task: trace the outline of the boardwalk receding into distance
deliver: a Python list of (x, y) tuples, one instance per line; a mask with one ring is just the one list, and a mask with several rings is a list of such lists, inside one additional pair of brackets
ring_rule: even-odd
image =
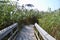
[[(23, 28), (20, 30), (18, 30), (18, 23), (14, 23), (14, 24), (0, 31), (0, 40), (4, 39), (10, 32), (10, 35), (8, 39), (9, 40), (40, 40), (39, 36), (40, 34), (41, 36), (40, 37), (43, 36), (41, 37), (45, 40), (57, 40), (55, 38), (50, 35), (43, 29), (36, 23), (34, 24), (36, 25), (30, 25), (32, 24), (28, 25), (22, 25)], [(16, 29), (13, 33), (14, 28), (16, 28)], [(35, 30), (35, 28), (36, 28), (36, 29)], [(38, 35), (38, 33), (39, 33), (39, 34)]]
[(33, 29), (34, 25), (25, 25), (23, 28), (18, 34), (16, 38), (16, 40), (37, 40), (34, 34), (34, 27)]

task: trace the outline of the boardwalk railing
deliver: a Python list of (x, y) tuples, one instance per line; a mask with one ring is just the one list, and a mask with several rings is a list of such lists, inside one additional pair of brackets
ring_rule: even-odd
[[(11, 39), (13, 35), (17, 32), (18, 28), (17, 30), (18, 23), (14, 23), (14, 24), (0, 31), (0, 40), (1, 40), (10, 33), (12, 33), (11, 37), (8, 39)], [(13, 31), (16, 27), (16, 31), (13, 33)]]
[(38, 31), (40, 35), (41, 35), (44, 40), (57, 40), (54, 38), (50, 35), (43, 29), (36, 23), (35, 22), (35, 27)]

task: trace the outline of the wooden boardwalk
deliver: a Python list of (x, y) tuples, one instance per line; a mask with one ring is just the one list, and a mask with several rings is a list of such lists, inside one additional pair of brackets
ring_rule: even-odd
[[(14, 24), (2, 30), (0, 30), (0, 40), (4, 39), (7, 35), (10, 34), (9, 38), (7, 40), (40, 40), (39, 35), (41, 35), (44, 40), (57, 40), (49, 34), (43, 29), (36, 22), (35, 25), (23, 25), (23, 27), (22, 30), (18, 30), (18, 23), (14, 23)], [(15, 28), (17, 29), (14, 31)], [(36, 28), (36, 30), (34, 28)], [(39, 32), (39, 35), (38, 35)], [(37, 31), (36, 30), (37, 30)], [(14, 32), (13, 31), (14, 31)], [(36, 32), (35, 31), (36, 31)]]
[(25, 25), (23, 28), (18, 34), (15, 40), (37, 40), (34, 34), (34, 27), (33, 29), (34, 25)]

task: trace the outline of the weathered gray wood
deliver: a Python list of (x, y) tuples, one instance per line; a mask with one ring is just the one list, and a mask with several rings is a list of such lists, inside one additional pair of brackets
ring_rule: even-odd
[(14, 35), (18, 32), (18, 28), (8, 39), (9, 40), (13, 40)]
[(25, 25), (22, 29), (18, 34), (16, 38), (16, 40), (37, 40), (34, 34), (34, 28), (33, 27), (35, 26), (31, 25)]
[(18, 26), (18, 23), (14, 23), (14, 24), (0, 31), (0, 40), (3, 38), (9, 33), (16, 27)]
[(38, 36), (37, 32), (35, 30), (34, 32), (37, 39), (37, 40), (41, 40), (40, 39)]
[(35, 22), (35, 26), (36, 28), (39, 32), (43, 38), (45, 40), (57, 40), (54, 38), (50, 35), (44, 30), (36, 23)]

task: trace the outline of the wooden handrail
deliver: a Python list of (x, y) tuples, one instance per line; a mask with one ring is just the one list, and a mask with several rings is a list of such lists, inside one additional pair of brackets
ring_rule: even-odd
[(14, 31), (12, 30), (18, 26), (18, 23), (14, 23), (14, 24), (0, 31), (0, 40), (3, 38), (12, 31)]
[(7, 39), (9, 40), (13, 40), (15, 38), (13, 38), (17, 32), (18, 30), (18, 29)]
[(44, 40), (57, 40), (54, 38), (50, 35), (43, 29), (36, 23), (35, 22), (35, 26), (38, 31)]

